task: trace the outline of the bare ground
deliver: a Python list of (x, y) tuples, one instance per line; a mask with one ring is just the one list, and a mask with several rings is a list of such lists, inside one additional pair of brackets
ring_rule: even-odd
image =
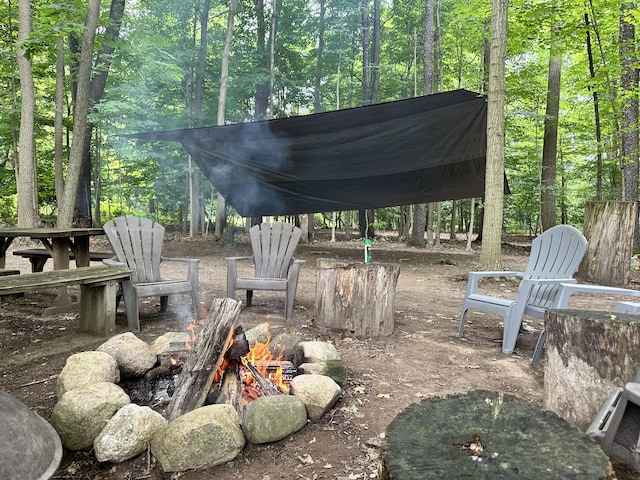
[[(323, 332), (314, 326), (315, 267), (318, 257), (361, 261), (361, 244), (357, 240), (329, 242), (326, 231), (312, 245), (300, 245), (295, 256), (307, 260), (302, 269), (294, 310), (294, 325), (283, 325), (284, 295), (274, 292), (255, 292), (253, 307), (243, 309), (238, 322), (246, 329), (265, 321), (313, 339), (333, 340), (349, 372), (342, 398), (331, 412), (285, 440), (267, 445), (248, 445), (234, 461), (203, 471), (166, 474), (149, 453), (121, 464), (99, 463), (92, 454), (66, 452), (54, 478), (104, 480), (127, 479), (232, 479), (263, 480), (286, 479), (375, 479), (386, 427), (402, 409), (424, 397), (458, 393), (473, 389), (489, 389), (514, 395), (542, 407), (544, 360), (536, 368), (529, 365), (541, 324), (528, 317), (525, 321), (528, 332), (521, 334), (514, 355), (501, 354), (502, 325), (498, 316), (471, 312), (464, 339), (455, 338), (466, 284), (466, 272), (477, 269), (478, 251), (466, 252), (464, 241), (443, 241), (441, 246), (416, 249), (382, 236), (373, 243), (373, 260), (401, 264), (396, 296), (395, 332), (389, 337), (370, 340)], [(93, 349), (104, 340), (78, 333), (78, 313), (42, 316), (43, 308), (53, 302), (54, 292), (42, 291), (0, 304), (0, 386), (48, 420), (56, 401), (55, 390), (56, 378), (69, 354)], [(226, 257), (251, 254), (246, 238), (231, 244), (218, 243), (209, 237), (193, 239), (168, 234), (165, 256), (200, 258), (201, 311), (205, 319), (213, 298), (226, 295)], [(148, 342), (165, 332), (185, 329), (191, 318), (187, 299), (171, 299), (168, 312), (160, 313), (157, 299), (150, 299), (141, 306), (141, 338)], [(527, 263), (529, 239), (512, 238), (504, 247), (504, 269), (522, 270)], [(612, 308), (612, 302), (606, 298), (575, 295), (570, 306), (593, 310)], [(487, 284), (488, 291), (504, 296), (514, 296), (518, 285), (504, 281)], [(10, 249), (6, 267), (29, 271), (28, 261), (11, 255)], [(618, 479), (640, 478), (640, 474), (616, 465)], [(126, 318), (122, 306), (116, 318), (118, 333), (127, 331)], [(91, 249), (108, 251), (108, 243), (98, 238)]]

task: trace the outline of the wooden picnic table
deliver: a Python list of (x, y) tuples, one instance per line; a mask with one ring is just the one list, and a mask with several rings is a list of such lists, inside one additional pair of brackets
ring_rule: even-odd
[[(90, 262), (89, 241), (90, 236), (104, 235), (103, 228), (60, 228), (56, 227), (48, 228), (42, 228), (38, 227), (32, 228), (14, 227), (16, 228), (0, 228), (0, 268), (4, 268), (6, 259), (6, 252), (16, 237), (24, 237), (39, 240), (52, 255), (54, 270), (69, 269), (69, 251), (73, 252), (75, 258), (76, 266), (80, 267), (89, 266)], [(58, 307), (63, 307), (71, 304), (71, 300), (68, 294), (66, 287), (58, 288), (58, 294), (54, 303)]]

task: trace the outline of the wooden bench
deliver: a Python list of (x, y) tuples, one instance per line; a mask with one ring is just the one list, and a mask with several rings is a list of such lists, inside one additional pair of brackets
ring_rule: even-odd
[(129, 278), (131, 271), (127, 269), (104, 266), (93, 266), (71, 269), (66, 269), (6, 276), (0, 277), (0, 296), (11, 295), (52, 288), (80, 285), (80, 331), (99, 336), (112, 336), (115, 332), (116, 292), (118, 283)]
[[(42, 272), (46, 263), (52, 256), (48, 250), (44, 248), (35, 248), (31, 249), (17, 250), (13, 252), (14, 255), (29, 259), (32, 266), (32, 272)], [(92, 261), (101, 261), (105, 259), (111, 258), (115, 255), (111, 252), (89, 252), (91, 262)], [(74, 261), (75, 257), (73, 252), (69, 251), (69, 259)]]

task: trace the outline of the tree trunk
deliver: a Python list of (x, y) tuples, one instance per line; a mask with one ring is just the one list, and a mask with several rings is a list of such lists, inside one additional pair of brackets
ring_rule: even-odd
[(577, 275), (581, 280), (592, 283), (614, 286), (628, 286), (630, 281), (630, 263), (633, 252), (633, 227), (637, 213), (637, 202), (587, 202), (585, 210), (585, 217), (583, 232), (588, 241), (587, 250), (579, 268)]
[[(638, 201), (638, 193), (639, 155), (638, 150), (639, 144), (638, 129), (639, 111), (637, 94), (639, 83), (638, 57), (635, 44), (635, 38), (634, 15), (638, 13), (632, 1), (623, 1), (621, 5), (619, 33), (619, 50), (622, 63), (622, 76), (620, 81), (622, 102), (621, 113), (621, 156), (623, 191), (623, 200), (633, 202)], [(634, 247), (640, 250), (640, 229), (638, 229), (638, 219), (636, 218), (634, 226)]]
[(595, 78), (596, 74), (595, 70), (591, 40), (589, 14), (585, 12), (584, 19), (586, 28), (586, 43), (591, 81), (594, 85), (589, 84), (589, 88), (592, 92), (594, 108), (594, 115), (596, 142), (596, 197), (598, 201), (603, 200), (603, 170), (602, 147), (602, 138), (600, 118), (598, 90), (595, 88)]
[[(424, 29), (423, 56), (424, 67), (423, 72), (423, 90), (425, 96), (433, 93), (433, 24), (434, 20), (433, 11), (433, 0), (425, 0), (424, 9), (425, 28)], [(413, 226), (411, 242), (412, 244), (423, 248), (425, 244), (425, 229), (427, 225), (426, 204), (416, 204), (414, 207)]]
[[(100, 102), (103, 96), (111, 63), (120, 31), (124, 10), (125, 0), (112, 0), (110, 7), (109, 22), (106, 27), (102, 42), (102, 50), (96, 55), (95, 64), (95, 73), (90, 82), (89, 112)], [(76, 196), (74, 217), (81, 225), (92, 226), (93, 222), (91, 216), (91, 191), (92, 171), (91, 146), (94, 127), (93, 123), (88, 123), (82, 158), (82, 166)]]
[(321, 99), (320, 90), (322, 74), (324, 48), (325, 42), (325, 0), (320, 0), (319, 26), (318, 39), (318, 44), (316, 60), (315, 85), (314, 88), (314, 112), (317, 113), (321, 112)]
[(552, 37), (556, 40), (552, 40), (550, 49), (546, 111), (544, 126), (541, 181), (541, 222), (543, 231), (551, 228), (556, 225), (556, 187), (557, 153), (558, 122), (560, 98), (562, 57), (561, 38), (562, 27), (558, 24), (552, 28)]
[[(229, 0), (229, 13), (227, 17), (227, 33), (224, 40), (224, 47), (222, 50), (222, 56), (220, 70), (220, 93), (218, 97), (218, 125), (224, 125), (226, 112), (227, 98), (227, 91), (229, 88), (229, 57), (231, 53), (231, 43), (233, 40), (233, 25), (236, 15), (237, 0)], [(224, 228), (227, 223), (227, 213), (226, 202), (222, 194), (218, 193), (218, 205), (216, 211), (216, 228), (215, 239), (221, 239), (224, 234)]]
[(505, 64), (507, 33), (508, 0), (492, 0), (491, 54), (490, 59), (487, 119), (487, 139), (484, 216), (482, 236), (483, 240), (480, 258), (481, 270), (502, 270), (501, 239), (502, 229), (504, 194), (504, 173), (505, 129), (504, 113), (505, 97)]
[(369, 103), (373, 104), (377, 103), (377, 97), (379, 92), (380, 70), (381, 29), (380, 6), (380, 0), (374, 0), (374, 6), (373, 36), (372, 49), (371, 74), (371, 91)]
[(420, 247), (424, 247), (425, 245), (426, 212), (426, 204), (417, 204), (413, 206), (413, 224), (411, 240), (411, 244)]
[(56, 66), (55, 114), (54, 115), (54, 179), (57, 205), (60, 205), (62, 201), (62, 194), (64, 187), (63, 168), (64, 126), (63, 122), (64, 118), (64, 79), (65, 75), (64, 66), (64, 44), (63, 37), (59, 35), (57, 43)]
[(369, 51), (370, 49), (370, 24), (368, 7), (369, 3), (368, 0), (360, 0), (362, 28), (362, 96), (364, 105), (369, 105), (371, 98), (371, 75)]
[(73, 135), (69, 158), (67, 176), (61, 204), (59, 208), (58, 227), (72, 227), (76, 198), (82, 165), (86, 136), (87, 120), (89, 108), (90, 88), (90, 79), (93, 61), (93, 50), (96, 30), (100, 12), (100, 0), (88, 0), (86, 19), (82, 37), (82, 44), (79, 65), (76, 100), (74, 112)]
[[(255, 107), (255, 119), (259, 120), (267, 118), (268, 101), (269, 93), (269, 81), (266, 75), (268, 71), (268, 59), (266, 49), (266, 25), (264, 15), (264, 0), (254, 0), (254, 4), (256, 12), (257, 30), (256, 59), (257, 71), (259, 80), (256, 86)], [(261, 78), (260, 74), (264, 75)]]
[(35, 112), (35, 91), (32, 70), (32, 63), (22, 43), (28, 39), (31, 33), (31, 9), (29, 0), (19, 0), (19, 21), (17, 54), (21, 91), (21, 110), (19, 143), (18, 172), (16, 180), (18, 197), (18, 227), (33, 227), (38, 225), (39, 221), (37, 190), (37, 169), (35, 151), (35, 136), (34, 132)]

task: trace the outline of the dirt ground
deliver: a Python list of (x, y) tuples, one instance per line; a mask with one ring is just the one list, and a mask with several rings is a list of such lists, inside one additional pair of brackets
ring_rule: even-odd
[[(445, 239), (440, 246), (417, 249), (383, 236), (373, 241), (373, 261), (401, 264), (395, 300), (395, 331), (389, 338), (359, 339), (346, 335), (328, 334), (314, 326), (315, 280), (317, 258), (330, 258), (361, 261), (361, 243), (356, 240), (329, 242), (328, 232), (318, 233), (313, 244), (299, 246), (295, 257), (305, 259), (295, 301), (293, 326), (283, 324), (284, 295), (276, 292), (255, 292), (253, 307), (243, 308), (238, 322), (246, 329), (264, 322), (284, 326), (285, 331), (296, 332), (308, 338), (333, 341), (349, 371), (342, 398), (331, 412), (285, 440), (267, 445), (247, 445), (236, 460), (204, 471), (167, 474), (149, 453), (120, 464), (100, 464), (91, 453), (66, 452), (54, 478), (104, 480), (230, 479), (264, 480), (287, 479), (375, 479), (386, 427), (405, 407), (427, 396), (442, 396), (474, 389), (489, 389), (514, 395), (542, 407), (544, 360), (536, 368), (529, 365), (541, 324), (530, 317), (525, 319), (526, 332), (520, 335), (514, 355), (501, 354), (502, 329), (499, 316), (470, 312), (464, 339), (456, 337), (468, 270), (477, 270), (479, 251), (466, 252), (464, 238), (454, 242)], [(53, 302), (54, 292), (44, 291), (0, 303), (0, 386), (48, 420), (55, 404), (56, 377), (70, 354), (93, 349), (105, 340), (78, 333), (78, 313), (67, 313), (42, 317), (43, 308)], [(201, 311), (205, 319), (213, 298), (226, 295), (226, 256), (250, 255), (249, 241), (241, 236), (233, 243), (219, 243), (208, 237), (193, 239), (167, 234), (164, 256), (200, 258)], [(147, 299), (141, 307), (141, 339), (150, 342), (162, 333), (185, 329), (191, 318), (187, 298), (171, 299), (168, 312), (160, 313), (158, 299)], [(529, 239), (509, 238), (504, 247), (504, 269), (523, 270), (528, 258)], [(574, 295), (570, 307), (598, 310), (611, 308), (613, 303), (603, 298)], [(506, 280), (488, 285), (488, 292), (514, 297), (517, 285)], [(13, 256), (9, 250), (6, 267), (29, 271), (28, 260)], [(128, 330), (122, 305), (116, 317), (118, 334)], [(639, 474), (616, 465), (619, 479), (640, 478)], [(109, 250), (105, 240), (95, 239), (92, 250)], [(11, 249), (32, 245), (23, 240)]]

